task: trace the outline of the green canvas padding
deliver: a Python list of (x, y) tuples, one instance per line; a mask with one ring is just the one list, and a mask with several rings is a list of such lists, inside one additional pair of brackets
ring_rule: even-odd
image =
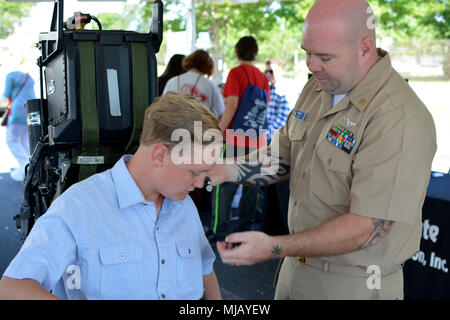
[(142, 129), (144, 119), (145, 111), (149, 104), (149, 91), (147, 47), (145, 43), (131, 42), (132, 72), (132, 89), (133, 91), (132, 95), (133, 103), (133, 127), (130, 139), (125, 149), (128, 153), (132, 153), (136, 150), (131, 150), (138, 140), (139, 140)]
[[(81, 109), (82, 131), (82, 156), (99, 156), (99, 127), (96, 94), (96, 74), (94, 48), (93, 42), (89, 41), (79, 41), (78, 43), (80, 62), (80, 101)], [(91, 165), (80, 165), (79, 179), (81, 180), (95, 173), (96, 173), (97, 165), (93, 164)]]

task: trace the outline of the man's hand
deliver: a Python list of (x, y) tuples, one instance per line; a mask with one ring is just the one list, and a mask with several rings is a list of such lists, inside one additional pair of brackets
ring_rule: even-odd
[(299, 256), (316, 257), (342, 255), (377, 245), (383, 240), (393, 225), (393, 221), (371, 218), (351, 213), (347, 213), (313, 228), (287, 235), (277, 236), (269, 236), (261, 232), (249, 232), (235, 233), (227, 236), (224, 242), (217, 242), (217, 248), (223, 262), (232, 265), (249, 265), (266, 261), (272, 258), (288, 256)]
[(215, 186), (221, 184), (225, 182), (235, 182), (237, 179), (237, 170), (235, 166), (231, 164), (224, 164), (216, 163), (212, 169), (208, 171), (207, 176), (210, 178), (211, 182), (210, 186)]
[(251, 231), (243, 232), (230, 234), (225, 238), (225, 242), (217, 242), (217, 248), (223, 262), (227, 264), (236, 265), (250, 265), (266, 261), (270, 259), (280, 257), (282, 254), (282, 250), (280, 246), (276, 244), (276, 238), (269, 236), (263, 232)]

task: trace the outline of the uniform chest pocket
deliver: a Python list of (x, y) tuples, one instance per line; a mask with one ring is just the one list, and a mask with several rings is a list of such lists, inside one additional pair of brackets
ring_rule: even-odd
[(125, 245), (121, 246), (111, 246), (99, 248), (99, 253), (101, 264), (101, 281), (100, 285), (101, 289), (101, 294), (110, 297), (129, 299), (137, 298), (144, 291), (143, 276), (144, 267), (143, 262), (143, 248), (140, 246)]
[(326, 140), (322, 140), (317, 144), (316, 151), (312, 165), (311, 182), (311, 192), (330, 206), (347, 206), (350, 204), (352, 172), (352, 157)]
[(349, 173), (352, 163), (352, 157), (343, 151), (339, 149), (331, 143), (326, 140), (323, 140), (317, 144), (317, 154), (321, 162), (326, 169), (340, 173)]
[(308, 126), (304, 123), (296, 118), (292, 118), (289, 123), (288, 129), (288, 133), (290, 141), (294, 142), (303, 141), (305, 138), (306, 131)]
[(180, 288), (187, 288), (195, 286), (203, 286), (203, 279), (201, 257), (200, 253), (198, 252), (198, 248), (194, 244), (194, 242), (189, 242), (185, 243), (176, 243), (176, 269), (177, 283)]

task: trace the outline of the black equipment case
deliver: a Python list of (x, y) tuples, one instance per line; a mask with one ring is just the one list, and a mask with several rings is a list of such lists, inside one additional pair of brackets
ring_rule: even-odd
[(83, 30), (78, 22), (90, 15), (80, 14), (63, 23), (63, 0), (55, 0), (50, 32), (40, 33), (38, 47), (42, 51), (38, 61), (40, 69), (40, 82), (41, 98), (27, 101), (25, 105), (27, 109), (30, 147), (32, 153), (25, 181), (24, 201), (21, 206), (20, 213), (14, 217), (23, 241), (38, 217), (44, 214), (51, 202), (72, 184), (111, 167), (124, 153), (135, 153), (138, 146), (145, 110), (152, 102), (158, 93), (156, 56), (162, 41), (162, 16), (163, 6), (160, 0), (154, 1), (151, 30), (148, 34), (118, 30)]

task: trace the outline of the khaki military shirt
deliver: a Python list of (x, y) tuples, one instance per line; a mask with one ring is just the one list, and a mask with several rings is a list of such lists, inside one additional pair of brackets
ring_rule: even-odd
[(378, 265), (383, 273), (397, 267), (418, 250), (421, 236), (421, 211), (429, 180), (432, 160), (436, 150), (436, 139), (434, 122), (428, 110), (401, 76), (392, 68), (389, 54), (379, 49), (380, 59), (357, 85), (335, 106), (331, 107), (332, 95), (322, 91), (313, 76), (306, 84), (284, 127), (278, 132), (273, 141), (278, 139), (280, 156), (290, 162), (290, 193), (288, 221), (291, 234), (315, 227), (348, 212), (368, 217), (395, 221), (384, 240), (373, 246), (347, 254), (322, 258), (327, 262), (353, 266)]

